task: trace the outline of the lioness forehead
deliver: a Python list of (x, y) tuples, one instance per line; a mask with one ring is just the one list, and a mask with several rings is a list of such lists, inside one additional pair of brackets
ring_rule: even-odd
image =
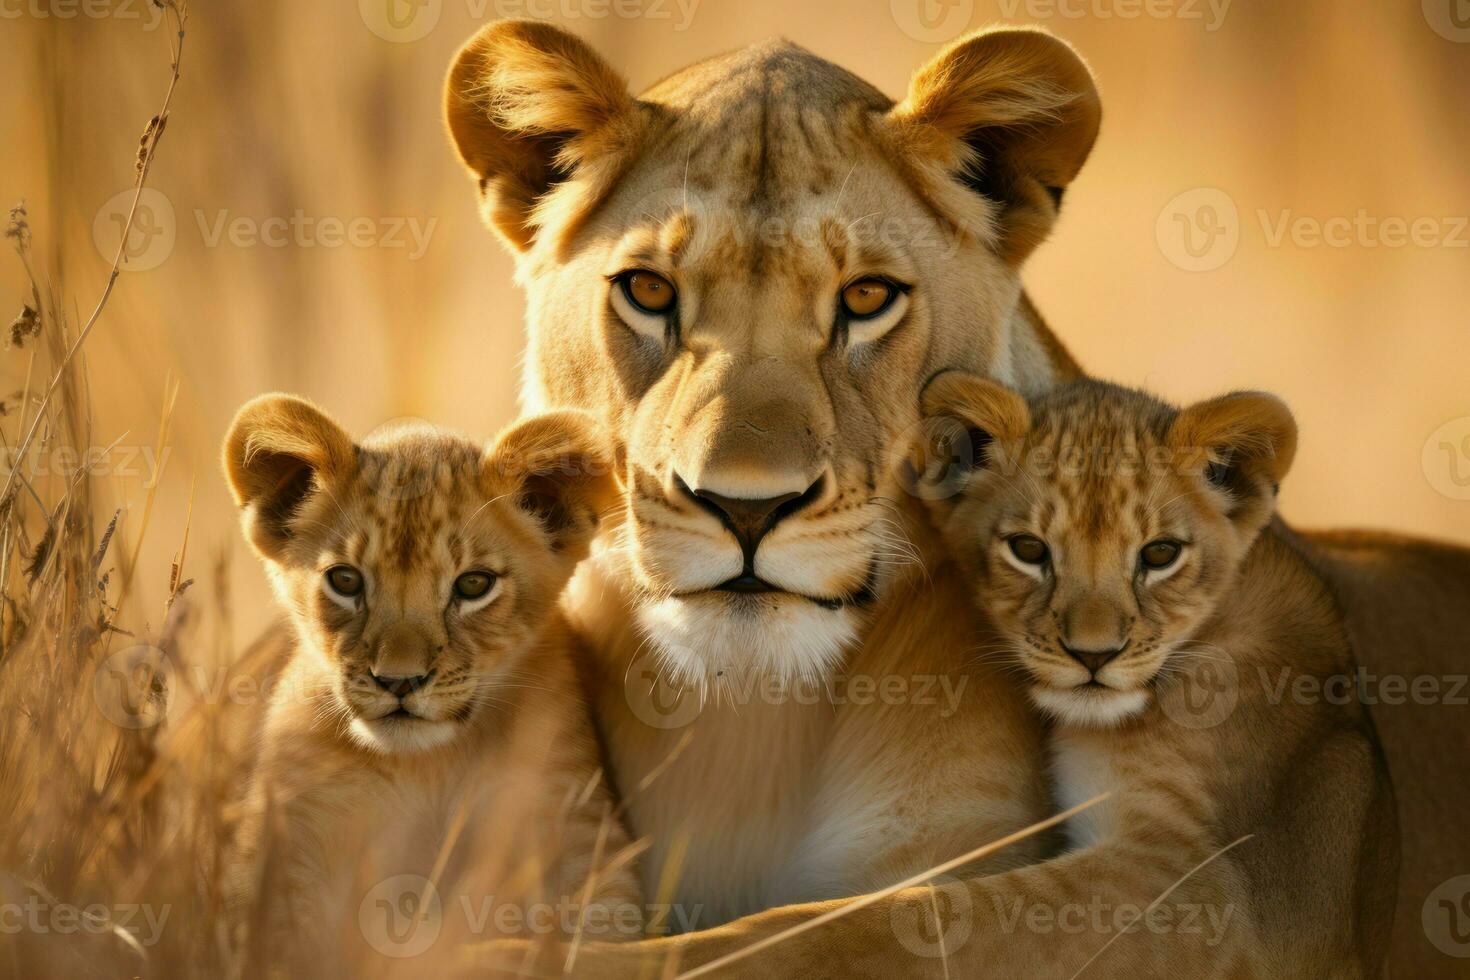
[(859, 105), (871, 111), (885, 111), (893, 104), (882, 92), (852, 73), (784, 39), (775, 38), (696, 63), (656, 83), (641, 96), (643, 101), (672, 107), (718, 119), (725, 110), (753, 103), (762, 105), (799, 104), (826, 111), (849, 105)]
[(819, 193), (842, 182), (848, 168), (869, 142), (871, 115), (889, 109), (893, 101), (855, 75), (784, 40), (773, 40), (697, 64), (657, 84), (642, 97), (643, 101), (671, 109), (672, 124), (658, 137), (646, 159), (664, 157), (678, 172), (675, 176), (699, 193), (719, 191), (726, 200), (765, 213), (787, 209), (804, 193)]

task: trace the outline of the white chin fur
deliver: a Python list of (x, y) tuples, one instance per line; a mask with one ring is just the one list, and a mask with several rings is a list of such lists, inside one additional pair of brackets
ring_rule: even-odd
[(1096, 689), (1084, 688), (1064, 690), (1034, 684), (1029, 689), (1030, 698), (1039, 708), (1066, 724), (1082, 727), (1107, 728), (1141, 712), (1149, 705), (1149, 694), (1143, 690), (1137, 690), (1100, 692)]
[(829, 610), (799, 597), (762, 595), (732, 599), (710, 594), (690, 597), (670, 597), (640, 606), (637, 615), (642, 630), (657, 648), (674, 681), (703, 688), (712, 680), (751, 677), (770, 677), (788, 681), (824, 677), (841, 662), (844, 651), (857, 637), (856, 614), (847, 609)]
[(364, 747), (383, 754), (411, 754), (429, 751), (450, 742), (457, 733), (455, 725), (449, 722), (425, 720), (383, 719), (371, 721), (355, 717), (350, 724), (349, 731), (354, 740)]

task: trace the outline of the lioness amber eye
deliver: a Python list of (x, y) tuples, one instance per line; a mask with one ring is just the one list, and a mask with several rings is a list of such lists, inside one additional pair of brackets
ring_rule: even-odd
[(645, 270), (639, 270), (626, 275), (621, 281), (621, 287), (629, 301), (644, 312), (655, 314), (667, 313), (673, 308), (676, 298), (676, 290), (669, 280), (655, 273)]
[(1018, 535), (1009, 539), (1008, 543), (1012, 552), (1018, 559), (1027, 564), (1038, 565), (1044, 564), (1049, 558), (1049, 550), (1046, 544), (1039, 538), (1029, 535)]
[(1173, 565), (1180, 555), (1182, 548), (1178, 542), (1167, 540), (1159, 540), (1147, 544), (1140, 552), (1141, 561), (1144, 567), (1151, 570), (1160, 570), (1165, 569)]
[(357, 569), (347, 565), (337, 565), (327, 569), (326, 578), (329, 585), (339, 595), (349, 598), (356, 597), (364, 590), (364, 579), (362, 573)]
[(846, 314), (851, 317), (861, 319), (872, 317), (886, 309), (894, 298), (896, 291), (892, 285), (879, 279), (870, 278), (857, 281), (847, 286), (841, 294), (843, 308)]
[(453, 588), (456, 597), (465, 600), (472, 600), (483, 598), (493, 586), (497, 577), (491, 573), (475, 571), (462, 574), (455, 580)]

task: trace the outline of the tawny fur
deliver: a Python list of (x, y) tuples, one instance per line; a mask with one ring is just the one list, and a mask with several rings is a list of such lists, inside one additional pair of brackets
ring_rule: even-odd
[[(514, 907), (530, 932), (582, 933), (605, 941), (640, 937), (643, 911), (629, 840), (617, 816), (572, 660), (575, 643), (556, 604), (613, 489), (608, 453), (590, 420), (570, 413), (527, 420), (504, 433), (490, 449), (424, 426), (395, 430), (357, 445), (322, 412), (300, 399), (275, 394), (243, 407), (225, 443), (225, 468), (244, 515), (244, 524), (295, 627), (296, 651), (275, 684), (231, 874), (245, 934), (257, 964), (289, 938), (291, 963), (314, 972), (365, 969), (373, 954), (371, 929), (358, 929), (360, 907), (372, 922), (375, 885), (400, 874), (435, 880), (448, 944), (490, 937), (505, 919), (474, 919), (483, 908)], [(356, 598), (335, 593), (323, 578), (330, 568), (356, 568), (365, 588)], [(455, 580), (469, 572), (489, 572), (495, 583), (482, 599), (455, 598)], [(392, 675), (429, 676), (400, 699), (372, 679)], [(490, 935), (467, 936), (477, 921), (495, 923)]]
[[(1053, 194), (1073, 177), (1097, 132), (1096, 92), (1080, 59), (1060, 41), (1030, 30), (978, 35), (940, 55), (898, 106), (872, 86), (787, 42), (772, 42), (693, 66), (620, 106), (586, 48), (535, 24), (492, 24), (464, 46), (448, 76), (448, 127), (480, 186), (488, 221), (514, 248), (531, 303), (525, 398), (531, 407), (578, 406), (609, 420), (627, 446), (628, 510), (569, 594), (572, 621), (591, 640), (598, 717), (636, 829), (653, 841), (644, 883), (661, 883), (670, 853), (682, 853), (673, 896), (714, 923), (784, 902), (862, 892), (1019, 828), (1046, 813), (1037, 724), (1005, 675), (972, 669), (975, 640), (964, 628), (964, 591), (952, 583), (892, 465), (918, 419), (918, 389), (938, 365), (959, 362), (1042, 386), (1068, 375), (1064, 354), (1043, 327), (1017, 312), (1017, 264), (1056, 215)], [(883, 674), (892, 667), (907, 674), (969, 679), (955, 718), (939, 719), (936, 709), (731, 705), (728, 689), (768, 676), (794, 682)], [(764, 538), (753, 562), (758, 575), (783, 590), (746, 599), (710, 589), (741, 571), (740, 545), (678, 486), (682, 484), (741, 498), (816, 488), (808, 505)], [(877, 272), (915, 285), (901, 323), (870, 343), (833, 343), (836, 294), (852, 279)], [(635, 267), (654, 270), (676, 284), (681, 298), (677, 344), (639, 334), (619, 316), (607, 277)], [(631, 666), (703, 692), (709, 701), (677, 763), (664, 767), (688, 733), (653, 729), (636, 718), (622, 693)], [(923, 768), (910, 763), (942, 722), (956, 756)], [(512, 188), (518, 173), (555, 174), (531, 203)], [(991, 867), (1008, 867), (1043, 853), (1037, 841), (1001, 856)], [(960, 179), (985, 181), (1009, 195), (999, 202), (974, 193)], [(553, 79), (544, 53), (572, 50)], [(552, 140), (526, 118), (562, 120)], [(983, 154), (966, 139), (983, 129)], [(537, 94), (513, 79), (538, 77)], [(963, 337), (947, 326), (975, 324)]]
[[(1033, 395), (1080, 376), (1078, 367), (1021, 290), (1019, 267), (1055, 222), (1058, 204), (1097, 135), (1099, 103), (1087, 66), (1063, 44), (1037, 31), (987, 31), (959, 40), (922, 70), (898, 104), (855, 76), (787, 42), (769, 42), (689, 67), (625, 103), (607, 67), (583, 44), (544, 26), (502, 21), (476, 34), (455, 59), (445, 91), (448, 127), (479, 188), (487, 222), (513, 249), (528, 297), (527, 406), (589, 408), (607, 419), (628, 445), (629, 512), (572, 589), (568, 610), (593, 642), (599, 718), (637, 829), (654, 841), (648, 880), (660, 880), (669, 853), (681, 855), (676, 898), (711, 909), (715, 921), (803, 895), (837, 896), (886, 880), (938, 852), (932, 842), (998, 833), (1046, 813), (1039, 770), (1040, 729), (1011, 678), (995, 678), (949, 722), (921, 737), (895, 713), (866, 714), (835, 741), (842, 713), (705, 711), (698, 738), (651, 728), (628, 710), (621, 692), (630, 666), (686, 675), (715, 692), (722, 668), (842, 672), (915, 656), (944, 670), (971, 663), (979, 633), (941, 548), (924, 537), (921, 503), (896, 489), (887, 465), (916, 431), (919, 390), (944, 368), (981, 372)], [(1344, 596), (1354, 637), (1371, 663), (1395, 649), (1381, 624), (1398, 623), (1442, 675), (1462, 643), (1429, 634), (1468, 635), (1453, 598), (1470, 589), (1470, 560), (1460, 550), (1440, 561), (1453, 575), (1396, 588), (1394, 573), (1414, 564), (1413, 552), (1386, 541), (1356, 547), (1332, 540), (1314, 559)], [(673, 476), (692, 472), (752, 497), (823, 476), (822, 498), (769, 536), (764, 571), (788, 591), (749, 604), (705, 591), (740, 563), (735, 540), (679, 494)], [(748, 961), (752, 972), (791, 969), (886, 976), (914, 967), (914, 956), (895, 945), (886, 904)], [(844, 283), (880, 271), (914, 287), (901, 323), (859, 350), (831, 342), (835, 298)], [(615, 310), (608, 276), (643, 267), (669, 277), (681, 294), (675, 343), (636, 334)], [(821, 902), (758, 914), (677, 945), (686, 964), (706, 961), (829, 908)], [(867, 819), (938, 769), (960, 797), (902, 827)], [(848, 597), (873, 567), (872, 604), (816, 618), (802, 596)], [(1305, 816), (1316, 792), (1326, 801), (1337, 755), (1322, 753), (1320, 778), (1279, 798)], [(1454, 848), (1425, 798), (1455, 781), (1447, 776), (1415, 788), (1417, 826)], [(831, 841), (868, 838), (881, 825), (897, 838), (855, 860)], [(1406, 590), (1433, 597), (1431, 614), (1400, 624), (1395, 606)], [(1014, 773), (999, 812), (970, 774)], [(1338, 897), (1294, 877), (1282, 893), (1319, 905)], [(877, 218), (901, 230), (899, 237), (862, 234)], [(925, 742), (950, 728), (983, 737)], [(521, 67), (533, 72), (544, 96), (530, 95)], [(1305, 838), (1330, 851), (1331, 837), (1310, 829)], [(874, 791), (869, 768), (894, 775)], [(1277, 523), (1265, 538), (1291, 539)], [(547, 118), (570, 124), (548, 133)]]
[[(1003, 641), (997, 656), (1024, 670), (1036, 701), (1057, 716), (1051, 739), (1059, 804), (1071, 806), (1104, 792), (1113, 798), (1068, 825), (1071, 852), (1050, 862), (978, 883), (971, 891), (984, 908), (1147, 905), (1183, 879), (1162, 905), (1172, 927), (1121, 938), (1094, 964), (1101, 974), (1155, 972), (1192, 976), (1378, 976), (1385, 960), (1398, 859), (1391, 793), (1366, 713), (1359, 704), (1293, 696), (1301, 680), (1349, 676), (1354, 663), (1339, 611), (1301, 556), (1274, 536), (1259, 537), (1295, 451), (1296, 427), (1279, 399), (1258, 393), (1238, 393), (1178, 411), (1140, 393), (1094, 382), (1078, 382), (1025, 404), (1015, 394), (975, 377), (943, 375), (926, 391), (925, 408), (942, 419), (958, 419), (961, 437), (993, 436), (931, 505), (981, 608)], [(1113, 936), (1093, 931), (1061, 942), (999, 935), (982, 960), (1002, 970), (1071, 975)], [(1017, 561), (1010, 548), (1017, 535), (1035, 536), (1049, 547), (1044, 563)], [(1143, 550), (1157, 540), (1183, 544), (1173, 563), (1158, 571), (1146, 566)], [(1122, 649), (1106, 663), (1084, 666), (1068, 650)], [(1214, 929), (1184, 930), (1180, 913), (1216, 912)], [(1292, 876), (1309, 859), (1311, 884)]]

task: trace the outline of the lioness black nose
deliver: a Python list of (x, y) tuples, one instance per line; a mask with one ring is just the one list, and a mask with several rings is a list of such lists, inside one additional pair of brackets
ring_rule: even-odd
[(427, 685), (432, 678), (434, 671), (428, 673), (414, 676), (397, 676), (372, 674), (374, 682), (383, 690), (399, 698), (404, 698)]
[(1117, 648), (1104, 650), (1093, 650), (1077, 649), (1062, 643), (1062, 647), (1069, 657), (1075, 660), (1095, 675), (1099, 671), (1108, 663), (1115, 659), (1126, 648), (1126, 644)]
[(712, 491), (692, 489), (676, 476), (678, 488), (695, 503), (718, 518), (721, 522), (736, 538), (742, 549), (747, 567), (753, 565), (754, 555), (761, 539), (781, 521), (802, 509), (818, 497), (824, 481), (820, 478), (802, 493), (793, 492), (770, 497), (746, 499), (727, 496)]

